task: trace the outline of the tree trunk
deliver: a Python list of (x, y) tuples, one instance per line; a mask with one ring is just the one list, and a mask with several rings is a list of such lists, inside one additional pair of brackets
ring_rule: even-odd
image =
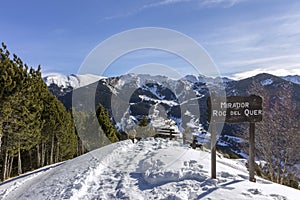
[[(269, 176), (272, 182), (274, 182), (274, 173), (273, 169), (271, 165), (271, 163), (268, 163)], [(271, 161), (270, 160), (270, 162), (271, 162)]]
[(7, 177), (8, 179), (10, 177), (12, 173), (12, 169), (14, 157), (9, 156), (8, 160), (9, 160), (8, 172)]
[(56, 151), (55, 162), (56, 164), (59, 160), (59, 143), (57, 143), (56, 148), (57, 146)]
[(50, 163), (48, 164), (53, 164), (54, 150), (54, 134), (52, 134), (51, 146), (50, 153), (50, 162), (49, 160)]
[(280, 183), (281, 171), (281, 169), (280, 162), (277, 166), (277, 172), (276, 179), (276, 183)]
[(28, 151), (29, 161), (29, 168), (31, 169), (33, 169), (37, 166), (33, 166), (32, 159), (32, 150), (30, 150)]
[(45, 144), (46, 143), (42, 142), (41, 155), (41, 166), (42, 168), (45, 164), (45, 155), (46, 157), (45, 152)]
[(7, 178), (8, 170), (8, 152), (6, 149), (5, 153), (3, 166), (2, 181), (3, 181)]
[(76, 153), (76, 155), (79, 156), (80, 145), (79, 142), (80, 142), (77, 137)]
[(77, 148), (77, 156), (79, 156), (85, 153), (85, 150), (81, 139), (79, 138), (78, 137)]
[(22, 167), (21, 156), (21, 152), (19, 147), (18, 152), (18, 175), (21, 175), (22, 173)]
[(36, 147), (37, 155), (37, 168), (41, 167), (41, 155), (40, 151), (40, 147), (39, 143)]
[[(1, 145), (2, 147), (2, 134), (0, 134), (0, 154), (2, 150)], [(2, 124), (0, 124), (1, 129), (2, 128)]]
[(285, 154), (284, 165), (282, 171), (282, 175), (280, 180), (280, 184), (283, 184), (284, 180), (287, 167), (288, 155), (287, 156), (288, 153)]

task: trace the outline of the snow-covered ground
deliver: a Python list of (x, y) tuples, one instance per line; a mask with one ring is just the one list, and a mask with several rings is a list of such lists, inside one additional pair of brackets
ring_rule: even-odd
[(248, 182), (248, 173), (245, 166), (245, 160), (229, 160), (219, 155), (217, 159), (217, 180), (210, 179), (210, 155), (209, 151), (194, 150), (178, 142), (161, 139), (148, 138), (134, 144), (129, 140), (124, 141), (107, 146), (84, 155), (69, 161), (46, 167), (24, 175), (12, 179), (0, 184), (0, 199), (28, 199), (32, 200), (47, 199), (134, 199), (190, 199), (217, 199), (248, 199), (297, 200), (300, 196), (300, 190), (296, 190), (285, 186), (280, 185), (258, 178), (256, 183)]

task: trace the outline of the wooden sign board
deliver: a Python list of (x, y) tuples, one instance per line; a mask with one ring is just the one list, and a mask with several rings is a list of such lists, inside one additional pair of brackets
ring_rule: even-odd
[(262, 121), (263, 110), (262, 109), (262, 98), (255, 95), (249, 96), (232, 96), (224, 98), (218, 97), (211, 97), (207, 99), (208, 111), (209, 120), (212, 126), (211, 131), (211, 176), (214, 180), (216, 177), (216, 123), (220, 122), (235, 123), (246, 122), (250, 122), (249, 131), (249, 180), (255, 183), (255, 164), (254, 160), (255, 154), (255, 122), (259, 122)]
[(225, 122), (230, 123), (249, 122), (253, 123), (262, 121), (263, 110), (262, 109), (262, 98), (255, 95), (249, 96), (231, 96), (226, 98), (226, 101), (224, 101), (225, 98), (211, 97), (207, 99), (209, 121), (214, 122), (224, 122), (225, 117)]

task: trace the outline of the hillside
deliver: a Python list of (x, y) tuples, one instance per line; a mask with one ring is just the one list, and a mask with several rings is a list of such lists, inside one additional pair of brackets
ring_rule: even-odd
[(129, 140), (124, 141), (107, 146), (71, 160), (31, 172), (7, 181), (0, 185), (0, 199), (22, 200), (57, 199), (177, 199), (209, 199), (213, 200), (226, 199), (249, 199), (272, 200), (276, 199), (295, 200), (300, 196), (300, 191), (284, 186), (280, 185), (258, 178), (256, 183), (248, 181), (248, 173), (245, 166), (246, 160), (242, 159), (234, 160), (230, 160), (219, 155), (217, 159), (217, 179), (214, 180), (210, 179), (210, 151), (194, 150), (175, 141), (160, 139), (148, 138), (137, 143), (133, 143)]
[[(256, 82), (271, 95), (270, 99), (275, 98), (279, 90), (282, 85), (290, 85), (292, 95), (290, 100), (296, 107), (295, 109), (300, 119), (300, 86), (296, 81), (298, 76), (279, 77), (268, 74), (261, 74), (245, 79), (236, 81), (226, 78), (211, 78), (200, 75), (188, 75), (179, 80), (175, 80), (164, 76), (157, 76), (128, 74), (118, 77), (114, 77), (102, 79), (92, 84), (66, 91), (64, 87), (59, 87), (55, 84), (49, 85), (49, 89), (59, 98), (68, 109), (73, 106), (77, 109), (89, 110), (96, 106), (100, 103), (109, 110), (113, 121), (119, 130), (127, 132), (144, 116), (148, 116), (149, 123), (154, 123), (161, 120), (162, 117), (172, 119), (176, 124), (176, 129), (183, 131), (187, 126), (193, 134), (203, 133), (203, 129), (208, 129), (207, 112), (207, 99), (209, 95), (208, 85), (214, 87), (218, 87), (222, 79), (225, 86), (227, 96), (247, 96), (251, 89), (252, 84)], [(236, 137), (241, 137), (241, 124), (226, 124), (219, 139), (219, 147), (223, 148), (226, 142), (226, 151), (230, 151), (242, 156), (244, 155), (241, 149), (240, 143), (241, 139)], [(72, 103), (72, 97), (74, 90), (78, 95), (78, 105)], [(90, 97), (95, 103), (86, 102)]]
[[(122, 105), (115, 105), (120, 109), (119, 113), (113, 113), (115, 122), (121, 122), (126, 113), (127, 107), (125, 108), (123, 104), (130, 105), (130, 114), (133, 119), (138, 120), (144, 115), (149, 114), (149, 108), (157, 104), (162, 105), (166, 110), (168, 117), (173, 118), (176, 122), (176, 119), (182, 118), (184, 113), (180, 113), (180, 109), (186, 101), (193, 100), (190, 104), (198, 103), (200, 109), (188, 109), (188, 111), (195, 115), (200, 113), (200, 123), (206, 127), (207, 118), (206, 113), (207, 109), (206, 100), (210, 94), (209, 88), (218, 88), (220, 84), (224, 84), (227, 96), (248, 96), (254, 82), (259, 83), (261, 87), (266, 89), (270, 93), (275, 94), (282, 85), (287, 84), (291, 85), (293, 94), (292, 98), (292, 102), (296, 103), (298, 112), (300, 117), (300, 93), (299, 76), (293, 76), (279, 77), (264, 73), (248, 78), (236, 81), (226, 78), (215, 78), (205, 77), (201, 75), (188, 75), (178, 80), (171, 79), (164, 76), (138, 75), (132, 74), (128, 74), (117, 77), (106, 78), (94, 76), (92, 79), (88, 78), (92, 75), (70, 75), (67, 81), (65, 76), (49, 77), (44, 79), (52, 93), (58, 97), (69, 110), (72, 106), (78, 109), (91, 109), (100, 103), (112, 111), (111, 102), (112, 99), (122, 99)], [(72, 99), (73, 91), (80, 94), (79, 101), (83, 103), (80, 106), (73, 104)], [(95, 95), (95, 99), (94, 106), (86, 102), (86, 98)], [(78, 82), (90, 83), (92, 84), (83, 84), (79, 86), (71, 81), (72, 77), (77, 77)], [(98, 77), (98, 81), (94, 80)], [(182, 126), (184, 128), (185, 122)]]

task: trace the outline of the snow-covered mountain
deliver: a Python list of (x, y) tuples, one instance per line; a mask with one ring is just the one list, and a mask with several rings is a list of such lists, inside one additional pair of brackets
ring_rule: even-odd
[(298, 75), (290, 75), (288, 76), (282, 77), (283, 79), (297, 84), (300, 84), (300, 76)]
[(66, 88), (70, 87), (74, 89), (88, 85), (98, 81), (101, 79), (106, 78), (101, 76), (90, 74), (78, 75), (72, 74), (68, 76), (67, 76), (60, 74), (54, 73), (56, 74), (49, 74), (43, 77), (44, 82), (49, 86), (53, 84), (54, 84), (60, 88)]
[(217, 179), (210, 179), (210, 154), (209, 150), (194, 150), (184, 145), (180, 142), (161, 139), (148, 138), (135, 143), (128, 140), (106, 146), (74, 159), (43, 168), (3, 182), (0, 186), (0, 199), (9, 200), (40, 200), (47, 199), (51, 200), (64, 199), (81, 199), (85, 200), (94, 199), (109, 200), (114, 199), (128, 199), (132, 200), (139, 199), (163, 199), (167, 200), (174, 199), (178, 200), (197, 199), (204, 199), (217, 200), (221, 199), (232, 200), (239, 200), (243, 199), (248, 200), (256, 199), (263, 200), (294, 200), (299, 199), (300, 191), (292, 188), (270, 182), (258, 177), (256, 183), (248, 181), (248, 173), (244, 159), (230, 160), (225, 158), (221, 155), (217, 156)]
[[(84, 109), (89, 110), (100, 103), (110, 110), (112, 118), (118, 129), (126, 132), (136, 125), (143, 116), (147, 116), (150, 123), (156, 127), (163, 126), (167, 123), (161, 119), (165, 118), (170, 119), (176, 125), (175, 129), (182, 132), (186, 127), (190, 128), (191, 133), (195, 134), (199, 134), (208, 127), (207, 118), (207, 98), (209, 95), (208, 85), (216, 87), (223, 81), (228, 96), (247, 96), (252, 83), (257, 82), (263, 86), (271, 94), (276, 94), (280, 85), (287, 82), (285, 79), (268, 74), (260, 74), (256, 76), (241, 80), (235, 81), (225, 78), (215, 78), (205, 77), (201, 75), (188, 75), (179, 80), (176, 80), (163, 76), (139, 75), (133, 74), (127, 74), (119, 77), (105, 78), (98, 81), (91, 85), (87, 85), (74, 90), (79, 94), (80, 102), (86, 102), (86, 97), (95, 96), (95, 104), (81, 104), (75, 109)], [(245, 155), (240, 151), (239, 140), (232, 140), (232, 138), (240, 135), (231, 135), (239, 132), (239, 125), (231, 125), (225, 124), (220, 140), (220, 144), (229, 144), (225, 147), (240, 155)], [(48, 87), (64, 104), (67, 108), (71, 108), (72, 104), (72, 89), (68, 90), (63, 90), (54, 84)], [(292, 86), (294, 95), (292, 100), (298, 107), (300, 116), (300, 85), (290, 82)], [(96, 88), (96, 95), (94, 90), (90, 88)]]
[[(44, 76), (43, 79), (47, 86), (54, 84), (60, 88), (62, 89), (65, 88), (71, 87), (74, 89), (88, 85), (98, 81), (102, 79), (107, 79), (107, 77), (91, 74), (78, 75), (72, 74), (68, 76), (56, 73), (52, 73)], [(203, 82), (201, 83), (209, 82), (213, 83), (214, 82), (220, 82), (220, 78), (224, 83), (234, 82), (236, 81), (226, 77), (219, 78), (221, 77), (214, 78), (208, 77), (206, 77), (202, 75), (187, 75), (181, 79), (191, 83)], [(141, 83), (145, 82), (146, 79), (154, 81), (160, 81), (163, 79), (167, 79), (167, 77), (161, 76), (139, 75), (138, 75), (140, 79), (145, 79)], [(292, 82), (296, 84), (300, 84), (300, 76), (298, 75), (288, 75), (290, 76), (279, 77), (281, 78), (287, 81), (288, 81)], [(130, 74), (122, 76), (123, 80), (125, 79), (128, 81), (134, 79), (136, 75), (132, 74)], [(266, 79), (264, 82), (269, 83), (270, 79)]]
[(209, 77), (202, 75), (186, 75), (186, 76), (181, 79), (183, 79), (188, 81), (192, 83), (201, 82), (205, 82), (216, 83), (221, 81), (225, 83), (235, 81), (231, 79), (226, 77), (217, 77), (215, 78)]

